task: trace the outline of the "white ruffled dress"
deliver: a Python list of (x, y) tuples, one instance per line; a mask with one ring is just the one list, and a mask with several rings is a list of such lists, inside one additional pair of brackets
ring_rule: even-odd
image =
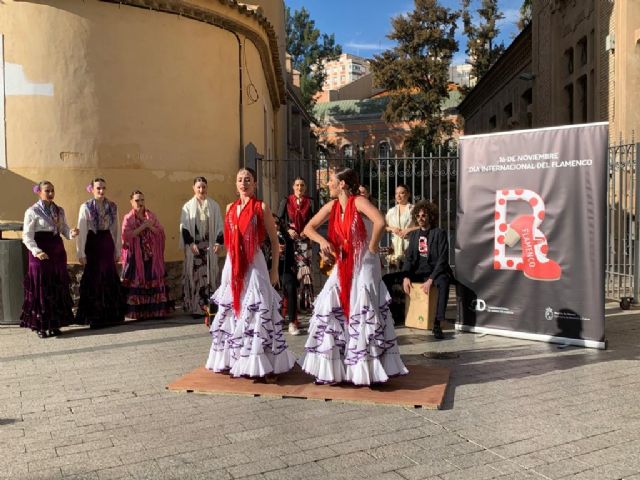
[(279, 311), (281, 298), (271, 284), (265, 259), (262, 251), (258, 249), (245, 275), (243, 291), (241, 295), (241, 309), (238, 316), (234, 315), (231, 279), (232, 270), (230, 256), (227, 256), (222, 274), (220, 287), (215, 291), (210, 299), (218, 305), (218, 311), (213, 320), (210, 329), (212, 344), (205, 368), (218, 372), (229, 371), (233, 377), (263, 377), (268, 374), (279, 374), (289, 371), (295, 365), (295, 358), (288, 349), (282, 329), (283, 321)]
[(350, 302), (350, 319), (346, 323), (339, 297), (339, 282), (337, 274), (337, 267), (333, 269), (322, 290), (316, 298), (309, 328), (309, 335), (305, 345), (305, 352), (299, 361), (304, 371), (316, 377), (317, 383), (333, 383), (348, 382), (358, 385), (367, 385), (386, 382), (391, 376), (406, 375), (408, 371), (401, 359), (389, 306), (391, 298), (381, 278), (381, 267), (379, 257), (371, 253), (367, 248), (371, 235), (371, 222), (364, 218), (367, 234), (367, 241), (364, 254), (359, 265), (354, 265), (354, 277), (351, 285)]

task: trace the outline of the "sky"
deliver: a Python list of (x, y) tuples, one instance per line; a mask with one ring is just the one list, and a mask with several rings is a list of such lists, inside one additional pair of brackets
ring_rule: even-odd
[[(390, 19), (395, 16), (413, 11), (413, 0), (285, 0), (285, 4), (293, 11), (306, 7), (320, 32), (329, 34), (334, 33), (336, 40), (342, 47), (344, 52), (369, 58), (393, 46), (393, 43), (385, 36), (391, 32)], [(509, 45), (518, 32), (516, 24), (519, 18), (519, 10), (522, 0), (499, 0), (499, 7), (505, 17), (499, 24), (500, 31), (499, 40), (504, 42), (505, 46)], [(462, 26), (461, 21), (456, 33), (460, 51), (454, 58), (453, 64), (464, 63), (465, 58), (466, 38), (462, 36)], [(460, 9), (461, 0), (441, 0), (441, 4), (452, 9)], [(471, 5), (472, 10), (476, 9), (481, 1), (472, 0)]]

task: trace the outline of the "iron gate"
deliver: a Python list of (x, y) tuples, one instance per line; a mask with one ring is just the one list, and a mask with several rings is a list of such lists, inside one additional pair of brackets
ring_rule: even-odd
[[(456, 154), (440, 150), (436, 153), (417, 156), (371, 157), (322, 157), (318, 159), (295, 159), (273, 160), (260, 159), (257, 163), (259, 189), (262, 193), (263, 199), (269, 203), (273, 210), (277, 208), (279, 200), (272, 198), (272, 190), (283, 192), (282, 196), (289, 193), (294, 179), (301, 175), (306, 181), (309, 193), (314, 199), (316, 206), (321, 206), (329, 200), (328, 195), (327, 182), (332, 171), (346, 167), (354, 169), (359, 175), (361, 183), (369, 189), (373, 202), (384, 215), (395, 203), (395, 188), (401, 184), (406, 185), (412, 193), (412, 203), (425, 199), (435, 203), (439, 210), (439, 227), (447, 232), (450, 243), (450, 265), (454, 265), (454, 251), (457, 199), (456, 186), (458, 158)], [(383, 237), (382, 247), (387, 247), (390, 243), (390, 233)]]
[(620, 299), (621, 308), (626, 309), (638, 301), (639, 289), (638, 275), (640, 271), (638, 241), (639, 227), (636, 217), (636, 213), (640, 207), (638, 191), (638, 178), (637, 174), (639, 158), (638, 143), (623, 143), (621, 138), (618, 143), (609, 146), (608, 172), (606, 260), (605, 297), (611, 299)]

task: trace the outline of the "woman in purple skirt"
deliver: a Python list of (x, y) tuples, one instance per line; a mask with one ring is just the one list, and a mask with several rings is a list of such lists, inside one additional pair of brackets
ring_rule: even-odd
[(101, 328), (124, 323), (125, 302), (116, 265), (120, 252), (120, 230), (118, 226), (117, 205), (105, 198), (106, 182), (103, 178), (95, 178), (89, 186), (94, 198), (81, 205), (79, 213), (78, 225), (79, 231), (77, 246), (78, 261), (85, 267), (80, 285), (80, 297), (76, 320), (80, 324), (88, 324), (92, 328)]
[(28, 256), (29, 262), (28, 271), (24, 281), (24, 299), (20, 326), (35, 331), (40, 338), (59, 335), (61, 327), (70, 325), (73, 321), (72, 302), (69, 277), (67, 269), (67, 258), (61, 236), (70, 239), (78, 234), (78, 229), (70, 229), (66, 221), (64, 210), (53, 202), (55, 192), (53, 184), (48, 181), (42, 181), (34, 187), (34, 191), (39, 197), (39, 201), (25, 211), (23, 231), (23, 242), (29, 251)]

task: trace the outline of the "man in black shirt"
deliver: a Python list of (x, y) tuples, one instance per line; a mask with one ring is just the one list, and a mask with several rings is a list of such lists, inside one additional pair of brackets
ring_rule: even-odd
[(383, 276), (384, 284), (392, 284), (396, 277), (402, 277), (402, 284), (405, 294), (410, 294), (411, 283), (422, 282), (421, 287), (427, 294), (433, 284), (438, 288), (438, 295), (433, 334), (436, 339), (444, 338), (440, 322), (444, 320), (452, 274), (448, 261), (448, 241), (446, 232), (436, 226), (438, 222), (438, 210), (436, 205), (431, 202), (421, 201), (414, 206), (412, 214), (415, 223), (419, 228), (409, 234), (409, 244), (406, 250), (402, 270), (398, 272)]

